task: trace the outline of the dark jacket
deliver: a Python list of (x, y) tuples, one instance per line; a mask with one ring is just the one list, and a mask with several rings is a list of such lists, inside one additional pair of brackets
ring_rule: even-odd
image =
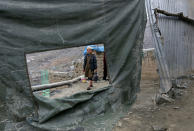
[(96, 56), (93, 54), (86, 54), (84, 58), (84, 62), (83, 69), (85, 70), (86, 65), (87, 61), (87, 57), (88, 55), (92, 55), (90, 61), (90, 68), (93, 72), (96, 68), (97, 70), (97, 63)]

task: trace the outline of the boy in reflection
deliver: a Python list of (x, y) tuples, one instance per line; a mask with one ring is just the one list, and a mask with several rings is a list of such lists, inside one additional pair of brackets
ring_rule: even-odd
[(91, 87), (93, 87), (92, 80), (94, 73), (98, 72), (97, 71), (97, 62), (96, 57), (93, 53), (92, 47), (88, 46), (87, 49), (87, 53), (84, 58), (83, 72), (85, 72), (85, 77), (88, 77), (89, 83), (89, 88), (88, 86), (87, 90), (91, 90)]

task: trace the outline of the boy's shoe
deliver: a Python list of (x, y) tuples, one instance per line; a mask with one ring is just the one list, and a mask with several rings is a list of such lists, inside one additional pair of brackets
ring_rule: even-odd
[(87, 90), (91, 90), (91, 87), (88, 87)]

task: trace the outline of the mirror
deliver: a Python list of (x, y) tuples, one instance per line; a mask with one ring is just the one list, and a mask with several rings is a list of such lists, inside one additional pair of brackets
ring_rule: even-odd
[(95, 45), (92, 45), (77, 47), (41, 52), (26, 54), (27, 67), (30, 80), (31, 86), (33, 93), (50, 98), (58, 98), (72, 95), (79, 92), (86, 91), (96, 90), (100, 88), (105, 87), (109, 85), (109, 74), (107, 69), (105, 52), (103, 44), (99, 44)]

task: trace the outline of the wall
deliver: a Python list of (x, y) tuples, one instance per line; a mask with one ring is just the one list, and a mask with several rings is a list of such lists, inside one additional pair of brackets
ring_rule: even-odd
[[(163, 50), (164, 48), (165, 60), (166, 58), (171, 78), (172, 77), (177, 77), (188, 73), (193, 71), (194, 69), (194, 36), (194, 27), (193, 25), (186, 22), (184, 22), (174, 17), (168, 17), (164, 15), (160, 14), (159, 17), (159, 22), (158, 24), (161, 31), (162, 36), (164, 39)], [(193, 1), (189, 0), (156, 0), (150, 0), (151, 2), (151, 9), (158, 8), (162, 10), (165, 10), (172, 13), (178, 13), (183, 12), (185, 16), (187, 16), (191, 18), (193, 18), (194, 12), (193, 6)], [(155, 16), (151, 16), (149, 17), (153, 17)]]
[(158, 67), (157, 66), (156, 59), (154, 55), (154, 49), (146, 51), (144, 49), (144, 53), (142, 61), (142, 68), (141, 79), (144, 80), (157, 80), (159, 77), (157, 71)]

